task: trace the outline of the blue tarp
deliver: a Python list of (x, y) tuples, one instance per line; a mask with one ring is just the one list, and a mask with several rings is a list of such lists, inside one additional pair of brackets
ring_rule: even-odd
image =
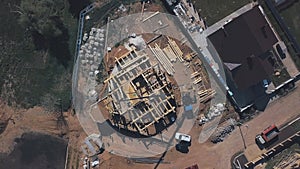
[(185, 106), (184, 110), (185, 108), (185, 111), (192, 111), (193, 109), (192, 105), (187, 105), (189, 106)]

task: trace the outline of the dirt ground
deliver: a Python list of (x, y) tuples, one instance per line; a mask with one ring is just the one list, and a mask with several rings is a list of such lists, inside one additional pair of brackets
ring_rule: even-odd
[(27, 110), (23, 109), (15, 109), (6, 105), (6, 103), (2, 102), (0, 104), (0, 123), (7, 122), (7, 125), (3, 133), (0, 133), (0, 153), (11, 153), (14, 148), (15, 143), (14, 140), (21, 137), (23, 133), (34, 132), (46, 134), (61, 137), (68, 141), (69, 146), (69, 150), (72, 149), (70, 156), (70, 164), (76, 166), (80, 159), (82, 154), (80, 149), (82, 142), (86, 136), (85, 132), (83, 130), (80, 125), (76, 115), (71, 115), (71, 112), (64, 112), (64, 117), (68, 125), (63, 125), (57, 120), (59, 113), (51, 113), (44, 111), (44, 109), (40, 107), (35, 107)]
[(64, 116), (67, 121), (68, 126), (62, 126), (58, 124), (57, 119), (57, 113), (48, 113), (44, 111), (42, 107), (35, 107), (27, 110), (23, 109), (15, 109), (8, 106), (2, 102), (0, 106), (1, 107), (0, 112), (1, 121), (7, 121), (9, 118), (6, 128), (2, 134), (0, 134), (0, 153), (9, 153), (13, 149), (14, 143), (14, 139), (20, 137), (23, 133), (30, 132), (36, 132), (48, 134), (62, 137), (69, 140), (69, 144), (77, 144), (78, 140), (77, 138), (81, 137), (85, 137), (85, 134), (80, 126), (76, 116), (72, 116), (69, 112), (65, 112)]
[[(84, 157), (82, 156), (81, 147), (82, 144), (87, 135), (83, 130), (80, 125), (76, 115), (72, 116), (70, 112), (65, 112), (64, 116), (67, 122), (68, 126), (62, 127), (59, 128), (57, 124), (57, 116), (54, 114), (49, 114), (44, 111), (42, 107), (35, 107), (27, 110), (23, 109), (15, 109), (8, 106), (5, 103), (1, 102), (0, 107), (0, 122), (8, 122), (7, 126), (3, 132), (0, 136), (0, 153), (10, 153), (14, 148), (15, 143), (14, 140), (21, 137), (23, 133), (32, 132), (37, 132), (57, 136), (61, 136), (65, 139), (69, 141), (69, 152), (71, 152), (70, 157), (69, 166), (73, 165), (81, 168), (82, 162)], [(100, 168), (110, 169), (129, 168), (136, 169), (145, 168), (142, 165), (133, 163), (132, 161), (126, 159), (126, 158), (117, 156), (109, 153), (110, 152), (105, 152), (99, 156), (100, 160)]]

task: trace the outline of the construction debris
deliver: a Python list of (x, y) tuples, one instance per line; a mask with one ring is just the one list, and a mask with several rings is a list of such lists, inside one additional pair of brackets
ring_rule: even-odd
[(218, 104), (211, 106), (211, 107), (207, 115), (208, 119), (210, 119), (210, 120), (217, 116), (221, 115), (226, 109), (225, 104), (223, 103), (218, 103)]
[(300, 156), (299, 152), (294, 152), (296, 153), (289, 153), (288, 155), (284, 156), (280, 160), (277, 165), (274, 166), (274, 169), (284, 169), (288, 168), (295, 169), (300, 168)]
[(234, 119), (230, 119), (228, 120), (227, 120), (225, 124), (223, 125), (225, 126), (218, 127), (215, 131), (211, 137), (211, 142), (214, 143), (222, 142), (228, 134), (229, 135), (235, 128), (236, 121)]
[(85, 139), (83, 146), (82, 144), (82, 149), (85, 154), (86, 155), (90, 157), (94, 156), (103, 152), (104, 148), (103, 142), (101, 140), (99, 135), (93, 134), (89, 136)]

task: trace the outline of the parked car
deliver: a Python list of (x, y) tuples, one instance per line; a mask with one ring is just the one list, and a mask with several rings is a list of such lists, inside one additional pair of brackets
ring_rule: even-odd
[(286, 57), (286, 55), (283, 51), (279, 44), (277, 44), (276, 47), (276, 49), (281, 58), (281, 59), (285, 59)]
[(263, 81), (263, 85), (266, 89), (269, 85), (268, 82), (265, 78)]
[(176, 143), (175, 149), (176, 147), (176, 150), (182, 153), (188, 153), (189, 151), (189, 147), (188, 149), (189, 146), (184, 144), (181, 142), (177, 144)]
[(93, 167), (97, 167), (95, 166), (99, 165), (99, 160), (96, 160), (92, 162), (91, 165)]
[(175, 139), (179, 141), (182, 141), (191, 142), (191, 136), (186, 134), (180, 133), (176, 133), (175, 135)]

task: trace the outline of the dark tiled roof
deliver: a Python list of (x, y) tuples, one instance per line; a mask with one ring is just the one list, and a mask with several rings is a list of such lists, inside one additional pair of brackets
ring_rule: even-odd
[[(232, 77), (236, 84), (239, 89), (245, 89), (267, 78), (273, 71), (271, 64), (267, 60), (268, 52), (277, 41), (276, 37), (259, 9), (257, 6), (240, 16), (234, 19), (229, 23), (224, 26), (224, 29), (220, 29), (208, 37), (216, 49), (220, 56), (227, 69), (231, 71)], [(228, 64), (231, 67), (227, 67)], [(238, 65), (240, 66), (233, 66)]]

